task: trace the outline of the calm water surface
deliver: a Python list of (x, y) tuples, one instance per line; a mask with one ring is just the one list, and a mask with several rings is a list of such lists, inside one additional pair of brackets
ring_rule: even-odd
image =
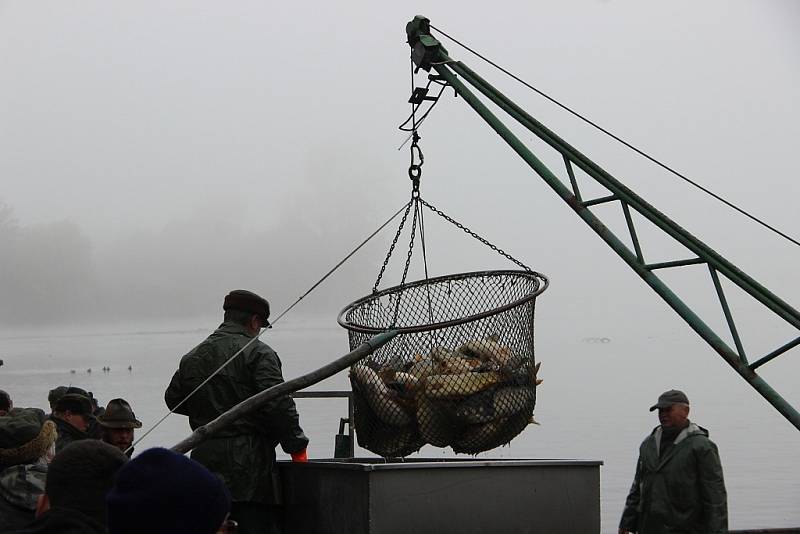
[[(569, 335), (537, 335), (537, 359), (543, 362), (535, 415), (541, 426), (531, 426), (508, 446), (480, 455), (485, 458), (565, 458), (602, 460), (601, 487), (603, 532), (614, 533), (633, 474), (638, 444), (658, 421), (647, 409), (661, 391), (677, 386), (686, 391), (692, 402), (692, 420), (709, 429), (720, 450), (728, 489), (731, 528), (800, 526), (800, 434), (701, 343), (688, 335), (659, 340), (619, 330), (605, 344)], [(16, 405), (46, 408), (47, 390), (57, 385), (71, 384), (93, 391), (102, 403), (119, 396), (128, 399), (144, 426), (138, 438), (166, 413), (162, 395), (180, 357), (216, 327), (218, 320), (211, 318), (190, 324), (126, 325), (101, 329), (48, 333), (10, 332), (0, 333), (0, 356), (5, 364), (0, 370), (0, 388), (9, 391)], [(348, 351), (347, 336), (331, 317), (297, 317), (285, 320), (261, 337), (281, 355), (286, 379), (308, 372)], [(339, 418), (347, 415), (345, 400), (298, 400), (302, 425), (311, 439), (310, 457), (331, 457)], [(150, 446), (171, 446), (190, 433), (185, 417), (172, 415), (159, 425), (137, 447), (138, 452)], [(796, 383), (800, 365), (797, 358), (769, 381), (797, 407), (799, 394)], [(350, 386), (344, 373), (318, 385), (314, 389), (345, 389)], [(451, 451), (425, 447), (420, 455), (450, 457)], [(559, 332), (554, 317), (546, 332)], [(372, 455), (358, 448), (356, 455)], [(102, 366), (110, 366), (111, 372), (103, 373)]]

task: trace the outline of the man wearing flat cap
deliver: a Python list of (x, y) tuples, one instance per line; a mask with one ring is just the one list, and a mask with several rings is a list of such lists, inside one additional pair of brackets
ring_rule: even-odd
[(88, 431), (90, 422), (93, 418), (91, 401), (88, 397), (80, 393), (70, 391), (59, 398), (56, 402), (50, 419), (55, 423), (58, 435), (56, 446), (57, 453), (72, 442), (90, 438)]
[[(280, 358), (268, 345), (255, 338), (268, 325), (269, 305), (265, 299), (250, 291), (234, 289), (223, 299), (224, 322), (205, 340), (183, 357), (165, 393), (166, 404), (173, 411), (188, 416), (192, 430), (208, 423), (240, 402), (283, 381)], [(240, 534), (277, 532), (276, 517), (270, 506), (274, 504), (273, 483), (275, 448), (277, 444), (296, 461), (305, 461), (308, 441), (299, 424), (299, 417), (292, 397), (284, 396), (272, 401), (266, 406), (241, 418), (194, 449), (190, 456), (222, 479), (233, 497), (230, 518), (238, 522)], [(221, 367), (220, 371), (195, 393), (191, 393)], [(242, 351), (228, 363), (229, 359)]]
[(97, 417), (97, 423), (102, 429), (101, 440), (117, 448), (126, 454), (130, 458), (133, 452), (134, 429), (141, 428), (142, 424), (135, 416), (129, 403), (120, 397), (109, 401), (103, 413)]
[(694, 534), (719, 534), (727, 532), (727, 497), (718, 448), (708, 437), (708, 431), (689, 420), (689, 399), (681, 390), (670, 390), (660, 395), (656, 404), (649, 411), (657, 410), (660, 423), (641, 444), (634, 480), (626, 501), (618, 533), (657, 534), (677, 533)]

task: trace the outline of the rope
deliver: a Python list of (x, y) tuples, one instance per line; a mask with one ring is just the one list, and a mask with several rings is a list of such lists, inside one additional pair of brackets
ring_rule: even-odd
[(406, 209), (406, 204), (398, 210), (377, 229), (364, 240), (353, 250), (338, 263), (307, 291), (302, 295), (290, 306), (275, 319), (272, 323), (273, 325), (316, 288), (348, 260), (359, 250), (382, 230), (404, 210)]
[(538, 89), (478, 52), (449, 35), (439, 28), (431, 25), (431, 27), (455, 43), (523, 85), (593, 127), (655, 164), (695, 187), (731, 208), (794, 244), (800, 247), (799, 241), (713, 192), (669, 166), (653, 157), (584, 116), (558, 101), (544, 92)]
[[(410, 204), (404, 205), (357, 246), (305, 292), (291, 305), (281, 313), (271, 323), (270, 329), (273, 326), (302, 300), (313, 291), (357, 252), (382, 230), (404, 210), (405, 211)], [(163, 416), (149, 429), (130, 446), (129, 450), (134, 447), (143, 440), (151, 433), (191, 397), (239, 355), (258, 339), (267, 329), (262, 329), (258, 334), (251, 339), (238, 351), (227, 360), (199, 385)]]

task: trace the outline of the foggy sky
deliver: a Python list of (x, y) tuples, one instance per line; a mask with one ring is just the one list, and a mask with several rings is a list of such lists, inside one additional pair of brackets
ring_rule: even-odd
[[(130, 2), (126, 4), (0, 1), (0, 326), (207, 314), (230, 288), (245, 287), (268, 294), (276, 311), (286, 307), (408, 199), (407, 150), (396, 150), (406, 136), (395, 128), (408, 115), (409, 67), (404, 25), (417, 12), (555, 97), (719, 193), (797, 237), (798, 164), (793, 158), (800, 135), (800, 112), (796, 95), (800, 80), (800, 8), (790, 0), (645, 3), (636, 1), (536, 2), (401, 4), (365, 2), (310, 3)], [(660, 309), (656, 298), (451, 91), (422, 127), (424, 197), (552, 279), (547, 313), (560, 318), (578, 309), (600, 329), (629, 317), (630, 309)], [(443, 39), (452, 57), (464, 60), (559, 134), (787, 300), (798, 303), (797, 250), (630, 153)], [(389, 229), (304, 302), (304, 310), (330, 314), (370, 290), (394, 229)], [(511, 266), (454, 230), (430, 220), (429, 261), (433, 273)], [(649, 248), (655, 261), (674, 249), (657, 239)], [(396, 284), (400, 272), (395, 265), (384, 281)], [(689, 298), (700, 283), (688, 275)]]

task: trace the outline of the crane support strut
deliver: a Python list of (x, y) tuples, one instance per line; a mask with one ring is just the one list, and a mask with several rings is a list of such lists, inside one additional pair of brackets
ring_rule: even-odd
[[(430, 35), (429, 19), (418, 16), (407, 24), (408, 43), (412, 48), (412, 59), (417, 67), (428, 71), (435, 70), (439, 78), (447, 82), (456, 92), (578, 215), (593, 230), (699, 335), (743, 378), (800, 431), (800, 414), (754, 370), (800, 344), (800, 336), (752, 363), (748, 363), (747, 356), (721, 283), (720, 275), (737, 286), (794, 328), (800, 331), (800, 313), (646, 201), (530, 115), (464, 64), (450, 58), (437, 39)], [(687, 305), (654, 271), (706, 263), (732, 339), (736, 348), (731, 347)], [(646, 264), (631, 212), (631, 208), (694, 254), (694, 258)], [(475, 94), (468, 85), (562, 155), (568, 177), (567, 184), (555, 175)], [(621, 241), (589, 208), (611, 202), (620, 202), (634, 250)], [(609, 191), (611, 195), (583, 201), (575, 175), (575, 166)]]

